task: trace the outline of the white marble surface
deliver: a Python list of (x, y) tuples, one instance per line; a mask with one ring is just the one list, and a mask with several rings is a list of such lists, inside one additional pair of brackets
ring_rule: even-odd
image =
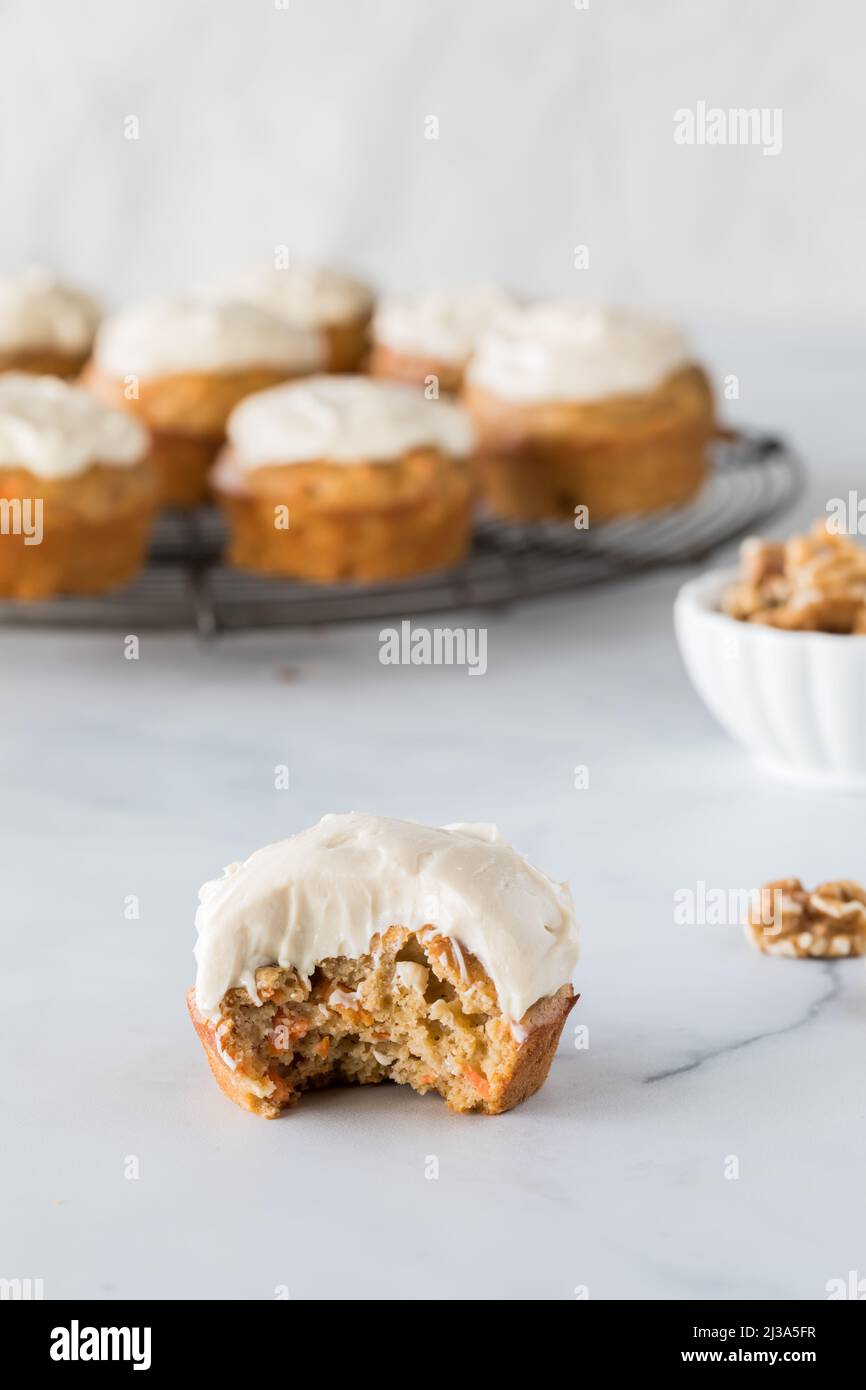
[[(140, 661), (125, 661), (119, 636), (0, 632), (4, 1058), (2, 1125), (2, 1276), (43, 1277), (47, 1295), (272, 1298), (280, 1285), (294, 1297), (571, 1297), (583, 1285), (593, 1297), (823, 1296), (828, 1279), (866, 1270), (866, 1219), (863, 1206), (866, 968), (859, 962), (801, 964), (756, 957), (735, 928), (674, 925), (673, 892), (690, 886), (747, 887), (774, 875), (863, 876), (864, 800), (816, 795), (764, 780), (715, 726), (688, 685), (675, 649), (669, 609), (681, 575), (668, 574), (487, 615), (489, 668), (483, 679), (450, 669), (386, 668), (377, 663), (378, 626), (216, 641), (143, 634)], [(438, 1101), (388, 1087), (321, 1094), (273, 1125), (234, 1109), (215, 1088), (185, 1014), (197, 886), (226, 862), (336, 809), (365, 808), (424, 820), (495, 819), (544, 870), (571, 880), (585, 930), (580, 995), (546, 1089), (519, 1110), (498, 1119), (452, 1117)], [(751, 343), (741, 352), (753, 419), (786, 425), (824, 476), (798, 514), (806, 518), (825, 495), (863, 479), (855, 415), (864, 362), (844, 347)], [(289, 765), (290, 789), (273, 790), (274, 765)], [(589, 765), (590, 789), (573, 789), (574, 765)], [(574, 1025), (590, 1027), (590, 1049), (574, 1050)], [(140, 922), (124, 920), (128, 894), (140, 897)], [(727, 1156), (739, 1157), (740, 1179), (724, 1178)], [(137, 1181), (124, 1177), (128, 1155), (141, 1164)], [(439, 1180), (424, 1177), (429, 1155), (439, 1159)]]

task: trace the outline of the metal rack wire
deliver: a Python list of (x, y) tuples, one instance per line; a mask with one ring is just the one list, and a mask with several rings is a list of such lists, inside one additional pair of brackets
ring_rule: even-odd
[(226, 536), (218, 513), (210, 508), (164, 516), (158, 524), (147, 568), (132, 585), (116, 593), (93, 597), (71, 596), (33, 603), (0, 601), (0, 623), (42, 627), (64, 627), (121, 630), (197, 630), (202, 634), (292, 627), (409, 615), (467, 607), (500, 605), (596, 583), (654, 567), (696, 563), (787, 509), (797, 499), (803, 482), (800, 461), (782, 441), (770, 436), (743, 433), (715, 441), (710, 478), (698, 498), (686, 507), (578, 531), (566, 523), (513, 524), (480, 518), (469, 556), (458, 568), (394, 584), (321, 586), (259, 577), (230, 569), (219, 562)]

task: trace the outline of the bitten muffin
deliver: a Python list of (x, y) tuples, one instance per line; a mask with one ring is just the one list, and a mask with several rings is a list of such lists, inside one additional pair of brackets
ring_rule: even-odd
[(16, 370), (57, 376), (68, 379), (78, 375), (87, 359), (100, 318), (99, 306), (90, 296), (59, 281), (42, 269), (32, 268), (15, 275), (0, 275), (0, 371)]
[(268, 311), (299, 327), (319, 333), (325, 340), (324, 370), (341, 374), (358, 370), (368, 350), (368, 331), (374, 300), (373, 291), (357, 278), (333, 267), (305, 262), (292, 263), (284, 268), (259, 268), (241, 274), (225, 282), (217, 291), (220, 297), (237, 299)]
[(142, 563), (156, 506), (156, 482), (147, 460), (148, 434), (134, 419), (95, 400), (86, 392), (56, 378), (13, 372), (0, 375), (0, 596), (35, 600), (63, 593), (94, 593), (120, 586), (132, 578)]
[(529, 865), (490, 824), (435, 827), (357, 813), (325, 816), (313, 829), (262, 849), (201, 889), (197, 921), (197, 979), (187, 1004), (215, 1078), (229, 1099), (263, 1117), (274, 1118), (310, 1089), (341, 1083), (369, 1084), (389, 1080), (440, 1094), (452, 1110), (500, 1114), (536, 1091), (546, 1079), (565, 1019), (576, 1000), (570, 980), (577, 960), (577, 928), (570, 892)]
[(163, 507), (191, 508), (208, 498), (207, 473), (225, 439), (225, 425), (231, 410), (248, 394), (319, 369), (325, 356), (324, 340), (315, 330), (293, 325), (260, 309), (241, 303), (183, 299), (162, 301), (124, 311), (101, 325), (83, 381), (96, 396), (140, 418), (147, 426), (152, 438), (151, 459), (160, 479), (160, 500)]
[(463, 411), (453, 404), (426, 400), (418, 390), (357, 376), (321, 376), (261, 393), (245, 401), (229, 418), (229, 444), (215, 467), (210, 483), (231, 528), (228, 561), (239, 568), (319, 582), (391, 580), (455, 565), (469, 544), (473, 487), (466, 459), (472, 447), (472, 429)]
[(637, 314), (565, 303), (534, 304), (499, 317), (482, 336), (468, 369), (464, 399), (478, 430), (478, 465), (485, 498), (494, 514), (511, 519), (572, 518), (578, 505), (588, 507), (590, 524), (684, 504), (699, 490), (707, 469), (706, 446), (714, 428), (712, 395), (706, 375), (694, 362), (684, 336), (672, 325)]
[(428, 392), (451, 394), (458, 392), (462, 384), (466, 367), (481, 335), (497, 317), (514, 306), (514, 301), (501, 290), (490, 287), (468, 289), (386, 298), (380, 302), (374, 315), (372, 329), (373, 346), (370, 359), (370, 370), (373, 375), (422, 387)]

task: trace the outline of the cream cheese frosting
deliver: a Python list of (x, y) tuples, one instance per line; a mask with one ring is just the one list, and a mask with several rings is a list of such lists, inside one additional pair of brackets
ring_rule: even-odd
[(371, 290), (354, 276), (325, 265), (297, 262), (283, 269), (261, 268), (244, 271), (210, 292), (220, 297), (239, 300), (267, 310), (293, 323), (314, 328), (321, 328), (367, 317), (372, 307), (373, 297)]
[(449, 455), (463, 456), (471, 451), (474, 430), (464, 409), (449, 402), (427, 399), (419, 389), (359, 376), (313, 376), (254, 394), (239, 404), (229, 418), (228, 429), (233, 464), (243, 472), (273, 464), (285, 464), (318, 460), (348, 464), (368, 460), (392, 460), (415, 448), (434, 447)]
[(497, 396), (514, 401), (567, 401), (584, 402), (650, 390), (693, 359), (686, 338), (674, 324), (636, 312), (567, 302), (539, 303), (499, 316), (482, 335), (467, 374), (471, 384)]
[(319, 824), (295, 836), (259, 850), (243, 863), (229, 865), (221, 879), (203, 885), (196, 917), (196, 1006), (205, 1017), (216, 1019), (226, 990), (243, 985), (256, 1003), (255, 971), (266, 964), (292, 968), (308, 979), (321, 959), (339, 956), (356, 958), (367, 952), (372, 937), (397, 924), (412, 932), (428, 925), (479, 959), (493, 982), (502, 1012), (516, 1023), (539, 998), (550, 996), (571, 979), (578, 953), (575, 911), (567, 885), (556, 883), (530, 865), (490, 824), (456, 824), (437, 828), (360, 813), (325, 815)]
[(412, 296), (393, 296), (385, 298), (378, 306), (373, 321), (373, 338), (391, 350), (409, 355), (425, 356), (458, 366), (464, 365), (471, 355), (482, 332), (503, 313), (515, 307), (513, 299), (496, 287), (482, 286), (473, 288), (428, 293)]
[(54, 377), (15, 372), (0, 373), (0, 466), (23, 468), (42, 478), (60, 478), (79, 474), (95, 463), (125, 467), (133, 466), (142, 460), (148, 450), (148, 434), (130, 414), (105, 406), (89, 393)]
[(35, 351), (48, 349), (71, 355), (83, 354), (89, 349), (100, 318), (100, 311), (96, 301), (86, 294), (62, 283), (46, 271), (38, 268), (30, 268), (18, 274), (0, 276), (0, 351)]
[(130, 374), (142, 377), (166, 376), (188, 372), (228, 372), (260, 367), (302, 372), (318, 370), (325, 360), (325, 343), (318, 331), (296, 324), (249, 304), (232, 301), (217, 302), (198, 298), (184, 298), (156, 301), (128, 309), (106, 320), (97, 335), (93, 353), (100, 368), (118, 379)]

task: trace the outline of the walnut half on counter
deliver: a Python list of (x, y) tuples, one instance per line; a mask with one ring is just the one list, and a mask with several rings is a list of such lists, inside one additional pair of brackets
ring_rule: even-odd
[(866, 954), (866, 890), (854, 881), (825, 882), (810, 893), (797, 878), (785, 878), (766, 884), (759, 892), (745, 925), (748, 939), (764, 954), (794, 958), (839, 958)]

